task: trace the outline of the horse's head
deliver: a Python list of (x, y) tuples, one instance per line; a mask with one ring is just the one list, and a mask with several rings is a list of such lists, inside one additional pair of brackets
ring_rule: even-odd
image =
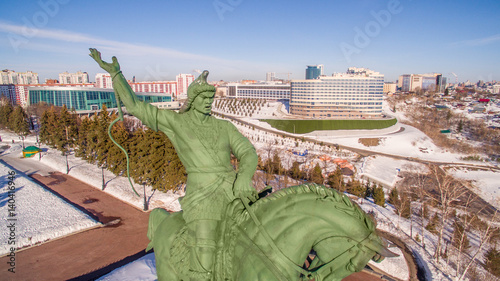
[(361, 271), (370, 260), (378, 262), (382, 261), (386, 257), (395, 257), (396, 255), (387, 249), (386, 241), (378, 236), (376, 232), (372, 232), (368, 236), (360, 241), (349, 237), (331, 237), (324, 239), (314, 246), (313, 248), (316, 253), (316, 256), (308, 269), (313, 272), (313, 276), (318, 280), (339, 280), (353, 273)]
[(263, 221), (264, 226), (272, 233), (279, 233), (273, 237), (277, 244), (287, 256), (298, 264), (305, 259), (311, 248), (316, 252), (316, 256), (308, 268), (315, 280), (340, 280), (354, 272), (360, 271), (371, 260), (380, 261), (385, 257), (395, 256), (386, 247), (386, 243), (376, 234), (376, 225), (372, 218), (363, 211), (346, 196), (332, 189), (312, 184), (306, 184), (285, 189), (272, 194), (269, 199), (257, 205), (256, 212)]

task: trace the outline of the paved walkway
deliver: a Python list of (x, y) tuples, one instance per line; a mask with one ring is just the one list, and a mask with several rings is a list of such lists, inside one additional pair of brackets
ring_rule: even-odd
[[(64, 174), (56, 173), (46, 177), (36, 174), (31, 176), (36, 180), (74, 204), (79, 206), (95, 216), (101, 222), (107, 226), (92, 229), (79, 233), (71, 235), (20, 251), (16, 253), (16, 274), (10, 274), (6, 270), (0, 274), (0, 280), (66, 280), (81, 277), (80, 280), (86, 280), (90, 278), (87, 274), (95, 271), (140, 252), (145, 249), (149, 241), (146, 236), (149, 213), (145, 213), (93, 187)], [(5, 265), (8, 257), (1, 257), (0, 264)]]

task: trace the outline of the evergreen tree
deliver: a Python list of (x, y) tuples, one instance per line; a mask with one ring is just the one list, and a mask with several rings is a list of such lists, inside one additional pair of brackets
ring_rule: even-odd
[(16, 106), (13, 111), (12, 114), (9, 119), (10, 127), (22, 140), (23, 144), (23, 149), (24, 147), (24, 140), (27, 135), (29, 135), (30, 131), (30, 127), (27, 114), (21, 106)]
[(322, 171), (319, 165), (320, 164), (316, 164), (316, 165), (311, 172), (310, 179), (313, 182), (317, 184), (323, 184), (324, 180), (322, 173)]
[(59, 125), (56, 108), (52, 106), (46, 110), (42, 115), (41, 122), (40, 135), (40, 141), (43, 142), (52, 147), (55, 147), (56, 144), (61, 135), (61, 129)]
[(300, 163), (296, 161), (295, 160), (292, 164), (292, 166), (289, 171), (289, 173), (290, 177), (297, 180), (301, 179), (301, 174)]
[(432, 217), (429, 222), (425, 228), (430, 232), (434, 234), (437, 234), (438, 232), (438, 227), (437, 229), (439, 222), (439, 218), (436, 212)]
[(346, 190), (346, 186), (345, 185), (342, 171), (338, 165), (336, 169), (336, 170), (328, 176), (328, 182), (327, 182), (330, 187), (339, 191), (339, 192), (343, 192)]
[(281, 174), (281, 173), (283, 169), (281, 162), (281, 158), (279, 156), (277, 151), (275, 151), (273, 157), (271, 164), (272, 170), (271, 172), (274, 174)]
[(0, 101), (1, 104), (0, 109), (0, 127), (3, 128), (10, 128), (9, 118), (14, 110), (12, 104), (11, 104), (9, 99), (5, 97), (2, 97)]
[(347, 185), (347, 192), (356, 196), (360, 198), (364, 198), (366, 193), (366, 187), (357, 180), (352, 179)]
[[(126, 156), (120, 148), (114, 144), (109, 148), (108, 155), (109, 153), (108, 160), (108, 170), (109, 170), (116, 175), (119, 175), (126, 172), (127, 166)], [(128, 152), (129, 150), (130, 135), (123, 122), (117, 122), (113, 127), (111, 132), (114, 139), (119, 144)]]
[(98, 165), (108, 167), (109, 149), (114, 145), (110, 139), (108, 135), (108, 128), (110, 123), (114, 116), (110, 116), (105, 105), (103, 104), (102, 110), (101, 110), (97, 119), (98, 120), (97, 125), (98, 123), (97, 132), (97, 141), (96, 158)]
[(365, 195), (365, 199), (370, 198), (368, 197), (373, 197), (373, 187), (371, 185), (370, 181), (367, 181), (365, 185), (365, 190), (366, 188)]
[(71, 114), (67, 108), (64, 104), (58, 115), (58, 122), (60, 126), (61, 130), (60, 132), (61, 134), (58, 139), (56, 145), (58, 149), (62, 151), (66, 151), (70, 146), (74, 145), (77, 134), (77, 128), (76, 115)]
[(500, 277), (500, 253), (495, 247), (491, 247), (485, 254), (484, 257), (484, 261), (485, 267), (489, 272), (498, 277)]
[(459, 134), (463, 129), (463, 122), (464, 121), (460, 120), (457, 126), (457, 130)]
[(380, 186), (376, 186), (373, 191), (373, 195), (374, 203), (380, 206), (385, 207), (385, 194), (383, 188)]
[(391, 204), (396, 207), (398, 204), (399, 206), (399, 195), (398, 190), (394, 187), (391, 191), (388, 198), (388, 203)]
[(90, 128), (91, 122), (90, 118), (85, 117), (79, 120), (81, 120), (79, 127), (78, 125), (78, 133), (76, 141), (75, 154), (75, 156), (80, 157), (83, 159), (87, 160), (87, 150), (89, 149), (88, 144), (88, 136), (90, 133)]

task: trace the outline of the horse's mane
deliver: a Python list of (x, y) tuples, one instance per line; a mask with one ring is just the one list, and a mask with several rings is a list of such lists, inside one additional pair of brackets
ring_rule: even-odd
[(376, 225), (372, 217), (366, 214), (358, 205), (354, 203), (345, 195), (337, 191), (337, 190), (313, 183), (308, 183), (286, 188), (273, 192), (267, 196), (259, 200), (252, 205), (256, 208), (271, 202), (287, 196), (305, 194), (315, 194), (322, 198), (327, 198), (343, 205), (346, 213), (350, 214), (360, 220), (364, 220), (368, 229), (373, 230), (375, 229)]

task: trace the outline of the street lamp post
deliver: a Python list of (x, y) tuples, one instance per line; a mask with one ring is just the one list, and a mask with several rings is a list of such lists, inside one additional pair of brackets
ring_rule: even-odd
[(148, 211), (148, 206), (146, 196), (145, 188), (146, 184), (144, 183), (143, 182), (143, 186), (144, 200), (144, 205), (143, 209), (144, 211)]
[(105, 184), (106, 186), (105, 182), (104, 173), (104, 165), (101, 166), (102, 174), (102, 190), (106, 189), (105, 188)]

